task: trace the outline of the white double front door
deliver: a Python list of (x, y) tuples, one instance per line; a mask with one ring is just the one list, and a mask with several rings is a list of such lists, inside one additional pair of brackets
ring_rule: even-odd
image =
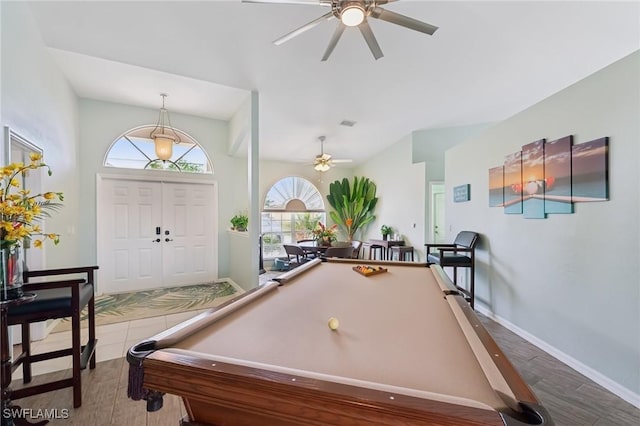
[(101, 274), (97, 289), (101, 293), (116, 293), (163, 287), (187, 285), (214, 281), (217, 277), (217, 233), (215, 229), (217, 209), (214, 185), (102, 178), (100, 182), (98, 209), (98, 248)]

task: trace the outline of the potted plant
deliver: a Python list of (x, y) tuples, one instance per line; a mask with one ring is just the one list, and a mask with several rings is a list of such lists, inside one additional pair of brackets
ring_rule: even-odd
[(376, 196), (376, 185), (367, 178), (361, 178), (355, 177), (352, 185), (346, 177), (341, 181), (337, 180), (330, 184), (327, 200), (334, 210), (330, 212), (331, 219), (343, 229), (347, 237), (348, 241), (352, 241), (355, 233), (364, 226), (372, 222), (375, 218), (373, 212), (378, 200)]
[(332, 242), (336, 241), (337, 237), (336, 235), (337, 229), (337, 225), (334, 224), (330, 227), (325, 226), (322, 222), (318, 222), (317, 226), (313, 230), (312, 232), (317, 242), (318, 246), (330, 246)]
[(387, 240), (389, 235), (393, 234), (392, 233), (392, 229), (391, 227), (386, 225), (382, 225), (381, 228), (381, 233), (383, 237), (383, 240)]
[(242, 232), (246, 231), (247, 230), (248, 222), (248, 217), (246, 214), (240, 213), (232, 217), (230, 221), (232, 225), (232, 229)]

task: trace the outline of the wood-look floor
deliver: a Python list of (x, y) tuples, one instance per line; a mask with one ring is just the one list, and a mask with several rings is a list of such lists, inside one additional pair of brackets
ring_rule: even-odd
[[(551, 414), (556, 424), (565, 426), (597, 425), (640, 426), (640, 410), (626, 402), (498, 324), (480, 315), (486, 327)], [(22, 399), (15, 402), (25, 408), (30, 408), (35, 415), (38, 409), (56, 409), (60, 417), (65, 415), (64, 409), (68, 410), (69, 418), (50, 421), (50, 425), (88, 425), (176, 426), (185, 414), (184, 406), (179, 398), (169, 395), (165, 396), (163, 409), (154, 413), (146, 413), (144, 401), (130, 401), (126, 394), (127, 388), (128, 366), (124, 358), (99, 363), (94, 371), (87, 370), (83, 371), (83, 405), (77, 409), (72, 409), (72, 394), (70, 388)], [(70, 372), (60, 372), (34, 377), (34, 383), (66, 375)], [(13, 384), (16, 388), (21, 386), (19, 380)]]

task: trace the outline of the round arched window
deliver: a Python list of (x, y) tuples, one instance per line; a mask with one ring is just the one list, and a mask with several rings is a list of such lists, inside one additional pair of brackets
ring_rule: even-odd
[(286, 255), (282, 244), (290, 244), (313, 238), (311, 231), (319, 222), (326, 223), (326, 214), (322, 195), (310, 181), (300, 177), (291, 176), (282, 179), (275, 183), (266, 194), (261, 217), (261, 230), (263, 242), (263, 252), (264, 258), (273, 258)]
[(264, 206), (264, 210), (308, 211), (324, 211), (324, 203), (321, 195), (315, 186), (309, 180), (299, 177), (286, 177), (275, 183), (266, 194)]
[(154, 142), (149, 136), (156, 126), (148, 125), (131, 129), (123, 134), (113, 142), (105, 158), (104, 165), (108, 167), (135, 169), (148, 169), (195, 173), (213, 173), (211, 163), (207, 155), (195, 139), (178, 129), (173, 129), (180, 135), (180, 142), (173, 145), (173, 153), (170, 159), (166, 161), (159, 160), (156, 155)]

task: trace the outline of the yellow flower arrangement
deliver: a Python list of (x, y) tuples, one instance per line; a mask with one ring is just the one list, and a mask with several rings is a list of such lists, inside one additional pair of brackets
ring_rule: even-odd
[(31, 195), (29, 189), (21, 189), (20, 177), (26, 175), (29, 171), (45, 167), (48, 171), (48, 175), (53, 174), (48, 166), (43, 162), (40, 154), (31, 152), (29, 165), (19, 162), (10, 164), (0, 169), (0, 248), (5, 249), (21, 243), (27, 237), (35, 247), (40, 247), (48, 239), (52, 240), (55, 244), (59, 244), (59, 235), (54, 233), (44, 233), (41, 227), (36, 222), (49, 215), (48, 210), (55, 210), (62, 206), (54, 200), (63, 201), (63, 194), (59, 192), (47, 192)]

